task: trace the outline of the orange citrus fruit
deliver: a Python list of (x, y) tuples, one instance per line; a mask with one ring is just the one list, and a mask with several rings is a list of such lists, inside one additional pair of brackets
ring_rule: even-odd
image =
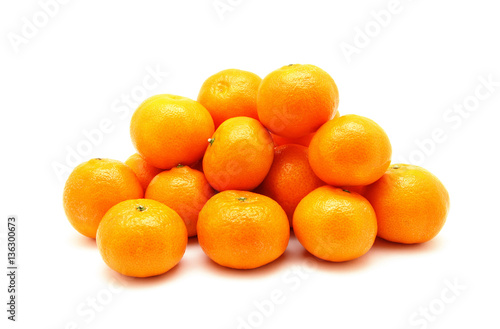
[(146, 162), (137, 152), (128, 158), (124, 163), (133, 170), (137, 177), (144, 191), (146, 190), (149, 184), (154, 177), (158, 174), (164, 170), (155, 167)]
[[(315, 132), (314, 132), (307, 135), (297, 138), (288, 138), (284, 137), (271, 133), (275, 146), (279, 146), (289, 144), (296, 144), (308, 147), (311, 141), (314, 136)], [(339, 112), (337, 111), (334, 118), (340, 117), (339, 116)]]
[(421, 167), (404, 164), (393, 164), (378, 181), (368, 186), (365, 195), (375, 209), (378, 222), (378, 236), (389, 241), (409, 244), (426, 242), (435, 237), (440, 231), (445, 223), (449, 207), (449, 196), (446, 189), (436, 176)]
[(295, 211), (293, 219), (293, 229), (298, 240), (309, 252), (317, 257), (328, 261), (339, 262), (355, 259), (365, 254), (372, 246), (375, 240), (377, 232), (377, 222), (374, 210), (368, 201), (363, 197), (356, 193), (329, 186), (323, 186), (311, 192), (300, 202)]
[(338, 89), (334, 81), (328, 73), (313, 65), (290, 64), (272, 72), (263, 79), (258, 91), (257, 100), (257, 108), (260, 121), (274, 134), (289, 138), (299, 138), (314, 132), (323, 124), (335, 116), (339, 101)]
[(144, 194), (142, 187), (133, 171), (123, 163), (116, 160), (96, 158), (83, 163), (76, 167), (72, 172), (68, 178), (65, 185), (63, 195), (63, 204), (66, 215), (72, 226), (80, 233), (91, 238), (95, 238), (97, 229), (100, 222), (105, 213), (113, 206), (120, 202), (131, 199), (142, 198)]
[(290, 229), (286, 214), (282, 208), (273, 200), (265, 196), (250, 192), (229, 190), (217, 194), (208, 201), (200, 212), (198, 223), (198, 241), (204, 252), (215, 262), (223, 266), (238, 269), (250, 269), (259, 267), (269, 263), (276, 259), (284, 253), (289, 241)]
[(392, 150), (389, 138), (381, 127), (370, 119), (356, 115), (344, 115), (323, 125), (315, 134), (309, 146), (309, 158), (312, 169), (320, 179), (331, 185), (338, 186), (349, 186), (368, 185), (379, 179), (390, 165)]
[(227, 120), (221, 124), (209, 141), (209, 145), (203, 159), (203, 170), (207, 179), (212, 187), (218, 191), (231, 190), (251, 190), (257, 187), (265, 178), (272, 164), (274, 155), (273, 142), (270, 135), (260, 122), (252, 118), (244, 117), (235, 117)]
[(173, 209), (180, 215), (186, 225), (189, 237), (196, 235), (196, 226), (199, 212), (207, 201), (216, 193), (209, 184), (203, 173), (187, 166), (179, 166), (163, 172), (159, 174), (152, 180), (147, 189), (145, 194), (145, 198), (155, 200), (163, 203)]
[(162, 169), (169, 169), (179, 164), (191, 165), (201, 159), (206, 149), (207, 139), (211, 137), (214, 131), (214, 124), (209, 112), (198, 102), (184, 97), (165, 94), (161, 94), (149, 98), (140, 105), (133, 115), (131, 121), (130, 130), (132, 141), (139, 154), (149, 163), (153, 166)]
[(202, 104), (211, 114), (216, 128), (223, 122), (228, 119), (233, 117), (242, 116), (250, 117), (258, 119), (256, 102), (257, 100), (257, 91), (262, 79), (257, 75), (250, 72), (237, 69), (228, 69), (219, 72), (211, 76), (203, 83), (198, 96), (198, 102)]
[(124, 275), (135, 277), (148, 277), (163, 274), (178, 264), (184, 254), (187, 244), (187, 233), (185, 225), (179, 215), (172, 209), (157, 201), (144, 199), (136, 199), (122, 202), (112, 207), (105, 215), (102, 220), (97, 233), (97, 243), (98, 249), (105, 263), (112, 269)]
[(286, 212), (291, 226), (294, 211), (299, 202), (310, 192), (319, 187), (325, 185), (314, 173), (311, 168), (308, 159), (308, 148), (300, 145), (286, 144), (275, 148), (274, 161), (268, 174), (260, 186), (254, 191), (267, 196), (278, 202)]

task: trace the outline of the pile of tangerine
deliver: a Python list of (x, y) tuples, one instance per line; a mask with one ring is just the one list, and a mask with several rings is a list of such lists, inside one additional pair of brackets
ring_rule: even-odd
[(174, 267), (185, 253), (188, 237), (198, 236), (198, 242), (208, 257), (220, 265), (237, 269), (253, 269), (272, 262), (284, 253), (289, 241), (291, 227), (302, 246), (317, 258), (334, 262), (349, 261), (365, 254), (372, 246), (377, 235), (385, 240), (406, 244), (423, 243), (435, 237), (444, 225), (449, 208), (449, 196), (443, 184), (433, 175), (421, 167), (404, 164), (391, 164), (392, 149), (388, 136), (378, 124), (368, 118), (356, 115), (338, 116), (338, 87), (329, 74), (316, 66), (293, 64), (273, 71), (263, 79), (250, 72), (234, 69), (224, 70), (208, 78), (203, 84), (196, 101), (184, 97), (165, 94), (150, 97), (139, 106), (131, 119), (130, 134), (137, 152), (124, 162), (98, 158), (78, 165), (68, 178), (64, 190), (64, 208), (71, 225), (83, 235), (96, 239), (98, 248), (106, 264), (117, 272), (133, 277), (148, 277), (162, 274)]

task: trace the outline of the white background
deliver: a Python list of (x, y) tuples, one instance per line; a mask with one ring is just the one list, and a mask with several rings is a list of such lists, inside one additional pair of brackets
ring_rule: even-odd
[[(6, 320), (6, 275), (1, 275), (1, 328), (58, 328), (233, 328), (237, 328), (240, 320), (266, 328), (442, 328), (498, 327), (499, 294), (498, 239), (500, 224), (498, 213), (498, 162), (500, 86), (499, 9), (492, 0), (457, 1), (401, 0), (397, 11), (382, 28), (370, 13), (388, 9), (390, 0), (362, 1), (294, 1), (220, 0), (232, 9), (219, 16), (213, 1), (69, 1), (44, 23), (38, 1), (3, 1), (0, 6), (1, 50), (0, 72), (1, 152), (1, 264), (6, 263), (6, 217), (12, 214), (19, 216), (19, 270), (18, 321), (15, 325)], [(124, 160), (134, 152), (127, 127), (135, 104), (127, 105), (122, 98), (137, 92), (137, 101), (161, 92), (195, 98), (204, 79), (225, 68), (240, 68), (264, 75), (288, 63), (313, 63), (331, 74), (340, 89), (340, 114), (355, 113), (375, 119), (387, 132), (393, 144), (394, 159), (423, 165), (439, 177), (451, 193), (451, 210), (445, 227), (437, 239), (423, 245), (403, 246), (378, 241), (369, 253), (358, 260), (340, 264), (316, 261), (292, 238), (284, 256), (270, 265), (251, 271), (234, 271), (216, 266), (203, 254), (196, 241), (191, 239), (182, 262), (166, 275), (146, 280), (125, 278), (109, 270), (100, 258), (94, 242), (78, 234), (66, 220), (62, 206), (62, 191), (67, 172), (56, 174), (54, 166), (74, 167), (67, 155), (80, 147), (84, 152), (79, 162), (98, 156)], [(372, 36), (347, 59), (340, 45), (355, 45), (356, 34), (368, 27)], [(141, 95), (142, 84), (149, 71), (158, 69), (169, 74)], [(475, 92), (481, 78), (498, 82), (491, 92), (476, 103)], [(102, 119), (114, 126), (91, 145), (84, 133), (98, 128)], [(262, 312), (255, 304), (281, 293), (280, 303)], [(40, 27), (30, 35), (23, 26), (35, 16)], [(463, 117), (449, 111), (465, 102), (469, 105)], [(430, 307), (428, 321), (417, 313)], [(457, 282), (460, 286), (457, 294), (446, 289)], [(25, 38), (22, 44), (13, 47), (12, 38)], [(437, 134), (446, 135), (431, 143), (428, 139)], [(419, 149), (418, 143), (425, 143), (426, 154)]]

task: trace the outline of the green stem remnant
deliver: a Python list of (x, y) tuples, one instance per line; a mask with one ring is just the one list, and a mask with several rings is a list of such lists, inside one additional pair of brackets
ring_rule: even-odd
[(140, 205), (136, 207), (137, 210), (141, 212), (145, 211), (146, 209), (147, 208), (141, 205)]
[(183, 164), (179, 164), (175, 167), (177, 168), (181, 168), (185, 166)]
[(209, 138), (208, 141), (210, 145), (214, 145), (213, 144), (215, 140), (214, 138)]
[(396, 165), (391, 168), (393, 169), (399, 169), (400, 167), (401, 166)]
[(244, 197), (240, 197), (236, 199), (239, 200), (241, 202), (243, 202), (247, 200), (248, 199)]
[(344, 192), (351, 193), (349, 190), (345, 189), (343, 189)]

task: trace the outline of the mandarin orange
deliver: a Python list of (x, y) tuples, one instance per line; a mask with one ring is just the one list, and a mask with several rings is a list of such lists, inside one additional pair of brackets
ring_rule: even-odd
[(213, 119), (216, 128), (223, 122), (228, 119), (233, 117), (244, 116), (258, 119), (257, 110), (257, 91), (260, 85), (262, 79), (257, 75), (250, 72), (237, 69), (228, 69), (219, 72), (211, 76), (203, 83), (198, 96), (198, 102), (202, 104), (210, 113)]
[(124, 275), (135, 277), (148, 277), (163, 274), (178, 264), (184, 254), (187, 244), (187, 233), (185, 225), (179, 215), (172, 209), (157, 201), (144, 199), (136, 199), (122, 202), (114, 206), (105, 214), (98, 228), (96, 241), (98, 249), (105, 263), (112, 269)]
[(276, 147), (275, 150), (274, 161), (268, 174), (260, 186), (254, 191), (267, 196), (278, 202), (286, 212), (291, 226), (294, 212), (297, 205), (308, 193), (321, 186), (326, 185), (314, 173), (311, 168), (308, 159), (308, 148), (300, 145), (289, 144)]
[(286, 214), (277, 202), (265, 196), (250, 192), (229, 190), (220, 193), (211, 198), (201, 210), (198, 221), (198, 240), (200, 245), (209, 258), (220, 265), (237, 269), (250, 269), (260, 267), (273, 261), (283, 254), (289, 242), (290, 229)]
[(300, 202), (295, 211), (293, 219), (293, 229), (298, 240), (309, 252), (319, 258), (334, 262), (348, 261), (364, 255), (372, 246), (375, 240), (377, 232), (377, 222), (375, 212), (369, 202), (363, 197), (356, 193), (329, 186), (324, 186), (318, 188), (310, 193)]
[(142, 198), (144, 193), (140, 183), (132, 170), (126, 165), (120, 161), (108, 159), (96, 158), (83, 163), (76, 167), (67, 179), (64, 189), (63, 196), (63, 204), (66, 215), (72, 226), (80, 233), (91, 238), (95, 238), (98, 226), (103, 216), (111, 207), (120, 202), (130, 199)]
[(196, 228), (199, 212), (205, 204), (215, 193), (215, 192), (206, 179), (203, 173), (187, 166), (178, 166), (159, 174), (152, 180), (147, 189), (145, 194), (145, 198), (155, 200), (163, 203), (177, 212), (181, 217), (186, 225), (189, 237), (196, 236)]
[(260, 122), (252, 118), (244, 117), (235, 117), (227, 120), (221, 124), (207, 144), (209, 144), (203, 159), (203, 170), (207, 179), (212, 187), (218, 191), (231, 190), (252, 190), (258, 186), (264, 179), (269, 171), (273, 161), (274, 152), (272, 139), (268, 131), (264, 128)]
[(370, 185), (366, 189), (365, 195), (375, 209), (378, 223), (378, 236), (389, 241), (409, 244), (426, 242), (434, 238), (444, 226), (449, 208), (449, 195), (446, 189), (436, 176), (423, 168), (417, 166), (405, 164), (393, 164), (378, 181)]
[(154, 177), (158, 174), (164, 170), (155, 167), (146, 162), (137, 152), (128, 158), (124, 163), (133, 170), (137, 177), (144, 191), (146, 190), (149, 184)]
[(209, 112), (199, 103), (186, 97), (165, 94), (161, 94), (149, 98), (141, 104), (132, 116), (130, 127), (131, 139), (139, 154), (152, 166), (162, 169), (169, 169), (179, 164), (190, 165), (195, 163), (202, 158), (207, 146), (206, 140), (211, 137), (214, 131), (214, 124)]
[(390, 165), (392, 150), (388, 136), (380, 126), (370, 119), (356, 115), (344, 115), (323, 125), (313, 137), (309, 146), (309, 159), (312, 169), (318, 177), (327, 183), (334, 186), (351, 186), (368, 185), (379, 179)]
[(335, 116), (339, 101), (338, 89), (334, 81), (328, 73), (318, 67), (312, 65), (290, 64), (272, 72), (263, 79), (257, 94), (257, 108), (259, 119), (273, 134), (289, 138), (298, 138), (313, 133), (323, 124)]

